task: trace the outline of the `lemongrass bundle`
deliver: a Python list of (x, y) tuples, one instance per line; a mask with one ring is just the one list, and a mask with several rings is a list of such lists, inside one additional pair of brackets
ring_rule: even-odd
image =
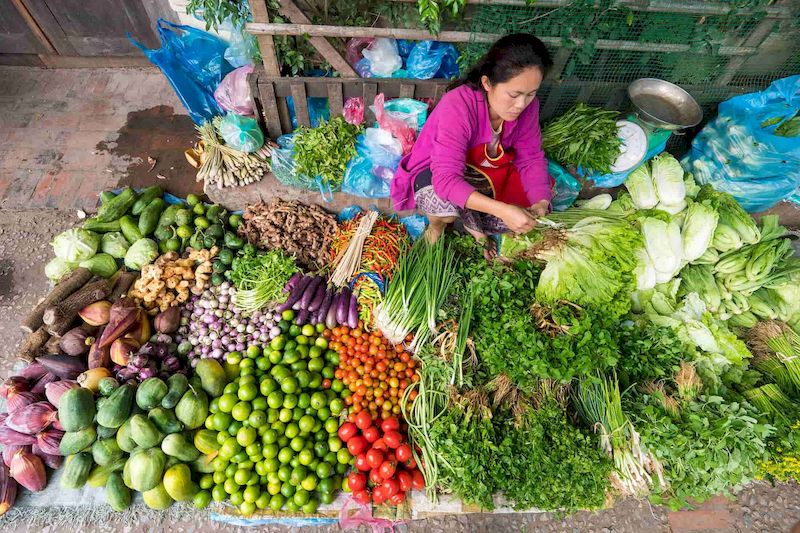
[(348, 283), (357, 274), (361, 261), (361, 257), (365, 241), (371, 233), (373, 225), (378, 218), (378, 211), (370, 211), (366, 214), (361, 216), (359, 223), (354, 234), (350, 239), (347, 247), (336, 257), (332, 263), (336, 267), (331, 277), (331, 281), (336, 287), (341, 287)]

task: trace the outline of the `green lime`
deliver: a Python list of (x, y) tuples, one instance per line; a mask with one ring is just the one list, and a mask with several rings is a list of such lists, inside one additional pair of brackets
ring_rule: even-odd
[(301, 334), (295, 337), (296, 342), (300, 345), (304, 346), (309, 344), (309, 338), (306, 336)]
[[(239, 365), (241, 370), (250, 369), (254, 368), (255, 364), (254, 360), (245, 358), (240, 361)], [(242, 375), (246, 375), (243, 372)]]
[(328, 438), (328, 445), (329, 449), (333, 452), (337, 452), (342, 449), (343, 444), (341, 440), (337, 435), (333, 435)]
[(325, 361), (321, 358), (313, 358), (308, 361), (307, 369), (311, 372), (321, 372), (325, 366)]
[[(243, 501), (243, 502), (239, 504), (239, 510), (242, 515), (247, 516), (254, 514), (256, 510), (256, 506), (254, 502)], [(231, 502), (234, 503), (232, 498)]]
[[(325, 505), (329, 505), (333, 503), (335, 499), (335, 491), (326, 492), (324, 491), (319, 491), (319, 497), (320, 503)], [(328, 480), (321, 480), (320, 485), (321, 486), (323, 482)]]
[(213, 429), (217, 431), (222, 431), (226, 429), (230, 424), (232, 420), (231, 415), (226, 412), (216, 412), (212, 417), (212, 421)]
[(262, 452), (262, 448), (261, 444), (257, 441), (247, 445), (245, 451), (252, 461), (257, 462), (263, 457)]
[(254, 428), (259, 428), (265, 425), (267, 421), (267, 417), (266, 413), (262, 410), (255, 410), (257, 411), (252, 411), (247, 420), (250, 425)]
[(199, 216), (194, 219), (194, 223), (195, 227), (202, 229), (206, 229), (210, 226), (210, 222), (206, 218), (202, 216)]
[(242, 356), (241, 352), (235, 351), (231, 352), (226, 355), (226, 362), (233, 365), (237, 365), (241, 362), (242, 358)]
[(300, 429), (296, 423), (289, 423), (286, 427), (284, 434), (286, 438), (292, 439), (300, 434)]
[(305, 465), (309, 465), (313, 462), (314, 458), (314, 452), (309, 449), (304, 449), (299, 452), (298, 457), (299, 463)]
[[(327, 407), (323, 407), (318, 410), (317, 411), (317, 417), (319, 421), (326, 422), (331, 416), (331, 412), (329, 408)], [(317, 431), (323, 428), (320, 425), (319, 429), (315, 430), (316, 431)]]
[(299, 513), (301, 510), (302, 506), (297, 505), (292, 499), (287, 499), (286, 504), (286, 511), (291, 514)]
[(314, 451), (316, 456), (320, 458), (324, 458), (329, 451), (326, 441), (322, 440), (324, 441), (319, 441), (315, 442), (314, 447)]
[(269, 505), (270, 509), (274, 511), (279, 511), (283, 508), (285, 501), (285, 497), (280, 494), (275, 494), (270, 498)]
[(289, 463), (294, 455), (290, 448), (286, 447), (281, 449), (278, 454), (278, 459), (280, 463), (284, 464)]
[(244, 499), (247, 502), (253, 502), (253, 503), (257, 500), (260, 495), (260, 489), (258, 485), (251, 485), (246, 488), (243, 493)]
[(305, 415), (301, 417), (298, 423), (299, 428), (302, 433), (307, 434), (312, 431), (316, 421), (311, 415)]
[(294, 350), (285, 350), (283, 356), (282, 363), (289, 365), (291, 365), (297, 362), (301, 359), (301, 355), (298, 351)]
[(255, 429), (251, 427), (242, 427), (237, 433), (236, 439), (240, 446), (246, 447), (254, 443), (257, 437), (257, 433)]
[(223, 485), (222, 484), (218, 484), (213, 487), (211, 492), (212, 498), (215, 502), (220, 502), (225, 500), (228, 495)]
[(283, 335), (279, 335), (270, 341), (270, 348), (273, 350), (283, 350), (286, 344), (286, 339)]
[(304, 505), (308, 502), (310, 498), (310, 494), (308, 490), (301, 488), (294, 493), (293, 499), (296, 505)]
[(193, 235), (194, 231), (189, 225), (182, 225), (177, 228), (176, 234), (179, 238), (184, 239), (189, 238)]
[(340, 448), (337, 453), (337, 460), (339, 464), (349, 464), (352, 459), (352, 456), (346, 448)]
[(241, 422), (247, 419), (251, 412), (251, 407), (249, 403), (243, 402), (238, 402), (233, 408), (231, 412), (232, 415), (235, 420)]
[(302, 334), (303, 335), (307, 337), (314, 336), (315, 332), (314, 326), (310, 325), (311, 324), (307, 324), (303, 326), (302, 326), (301, 330)]
[(318, 491), (323, 494), (329, 493), (333, 493), (337, 488), (336, 478), (334, 477), (325, 476), (320, 479), (318, 486)]
[(316, 475), (321, 479), (328, 478), (332, 475), (334, 471), (333, 467), (330, 463), (326, 462), (321, 462), (317, 467), (315, 471)]
[(234, 480), (232, 475), (223, 483), (225, 492), (229, 495), (231, 495), (238, 491), (238, 486)]
[(307, 388), (311, 380), (311, 374), (306, 370), (302, 370), (296, 373), (296, 378), (297, 382), (300, 388)]
[(272, 443), (266, 444), (262, 447), (262, 453), (264, 457), (268, 459), (277, 457), (279, 453), (279, 448), (276, 443)]
[(228, 427), (226, 431), (232, 436), (235, 436), (236, 434), (242, 426), (243, 425), (240, 421), (236, 421), (234, 420)]
[(322, 378), (320, 374), (316, 372), (315, 372), (313, 373), (312, 374), (312, 378), (308, 386), (308, 388), (315, 389), (320, 389), (322, 384)]
[(278, 409), (282, 407), (284, 396), (282, 392), (276, 390), (270, 393), (267, 398), (267, 402), (269, 407), (274, 409)]
[(229, 460), (235, 455), (241, 451), (241, 447), (238, 442), (236, 438), (232, 437), (228, 437), (222, 445), (219, 450), (219, 456), (225, 460)]
[[(267, 493), (272, 496), (281, 494), (280, 493), (281, 487), (281, 483), (279, 482), (270, 482), (267, 486)], [(263, 492), (262, 495), (263, 497)]]
[(246, 355), (248, 358), (255, 359), (261, 356), (262, 352), (260, 346), (256, 345), (250, 345), (246, 350)]
[(272, 444), (276, 442), (278, 438), (278, 434), (276, 430), (270, 428), (263, 435), (262, 439), (265, 444)]
[(301, 509), (304, 514), (313, 514), (317, 512), (319, 504), (315, 498), (311, 498), (306, 504), (302, 505)]
[(332, 382), (331, 386), (331, 390), (337, 393), (341, 393), (344, 389), (344, 385), (342, 381), (338, 379), (334, 379)]
[[(261, 381), (259, 385), (259, 391), (263, 397), (267, 397), (273, 392), (277, 390), (279, 386), (275, 380), (270, 377), (264, 377)], [(269, 405), (269, 401), (267, 404)]]
[(252, 401), (259, 394), (259, 389), (255, 383), (247, 383), (240, 386), (238, 392), (238, 397), (240, 401), (247, 402)]
[(190, 207), (194, 207), (196, 205), (201, 202), (201, 198), (198, 195), (194, 194), (188, 194), (186, 198), (186, 202)]
[(268, 408), (267, 400), (266, 395), (260, 395), (250, 402), (253, 410), (256, 411), (262, 411), (266, 412)]
[(292, 324), (289, 329), (289, 336), (294, 337), (296, 342), (296, 337), (301, 334), (302, 328), (296, 324)]
[(265, 356), (261, 356), (256, 359), (256, 365), (257, 369), (261, 371), (265, 371), (269, 369), (272, 364), (269, 360), (269, 358)]
[(301, 483), (302, 488), (307, 491), (314, 491), (317, 487), (318, 481), (317, 476), (313, 474), (310, 474), (304, 478)]
[[(282, 312), (281, 317), (284, 320), (289, 322), (293, 321), (295, 317), (295, 313), (293, 309), (289, 309)], [(298, 330), (299, 333), (299, 326), (297, 326)], [(297, 334), (295, 334), (291, 336), (295, 336)]]
[[(330, 411), (333, 416), (338, 417), (344, 409), (344, 401), (338, 398), (336, 398), (330, 401), (329, 407)], [(326, 424), (326, 429), (328, 427)]]
[(290, 479), (292, 469), (288, 465), (284, 464), (277, 470), (278, 479), (282, 482), (288, 482)]
[(326, 366), (322, 369), (321, 373), (323, 378), (326, 379), (333, 379), (335, 375), (335, 369), (330, 366)]
[(281, 363), (283, 358), (283, 354), (281, 351), (275, 350), (271, 350), (268, 356), (269, 361), (272, 365), (276, 365)]
[(298, 380), (291, 376), (284, 379), (281, 383), (281, 390), (285, 393), (289, 394), (290, 393), (296, 393), (298, 386)]
[(289, 409), (293, 409), (298, 406), (299, 398), (294, 394), (286, 394), (283, 403), (283, 407)]
[(284, 482), (281, 487), (281, 493), (284, 497), (289, 498), (293, 497), (296, 491), (296, 487), (288, 482)]
[[(278, 493), (277, 492), (273, 493), (269, 492), (270, 487), (268, 484), (267, 488), (267, 492), (261, 493), (255, 502), (256, 506), (259, 510), (264, 510), (268, 508), (271, 500), (271, 496)], [(279, 491), (279, 484), (278, 489)]]
[(204, 474), (200, 479), (198, 484), (201, 489), (208, 489), (212, 488), (214, 484), (213, 474)]
[(212, 480), (214, 484), (220, 484), (225, 482), (226, 476), (224, 471), (216, 471), (212, 474)]
[(287, 408), (282, 408), (279, 413), (279, 421), (284, 423), (288, 423), (292, 421), (292, 415), (293, 411)]
[(281, 364), (275, 366), (270, 370), (270, 374), (279, 384), (285, 379), (291, 376), (291, 370), (285, 366)]
[(305, 444), (305, 440), (301, 437), (298, 436), (293, 438), (290, 442), (290, 447), (294, 452), (299, 452), (304, 449)]
[(325, 350), (327, 349), (329, 344), (327, 339), (323, 338), (325, 337), (319, 336), (321, 337), (317, 337), (314, 343), (315, 347), (319, 348), (321, 350)]
[(245, 486), (250, 477), (250, 471), (243, 469), (237, 469), (234, 475), (233, 479), (236, 484), (241, 486)]

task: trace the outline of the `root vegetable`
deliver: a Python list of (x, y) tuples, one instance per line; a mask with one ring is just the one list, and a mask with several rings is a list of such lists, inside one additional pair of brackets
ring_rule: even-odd
[(91, 272), (85, 268), (78, 268), (63, 278), (59, 282), (53, 289), (33, 310), (22, 322), (21, 327), (25, 331), (32, 333), (38, 329), (43, 323), (43, 314), (47, 308), (63, 300), (85, 285), (92, 277)]

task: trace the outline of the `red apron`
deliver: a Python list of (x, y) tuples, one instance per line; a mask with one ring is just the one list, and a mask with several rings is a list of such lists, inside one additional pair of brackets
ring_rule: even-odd
[(513, 163), (514, 159), (514, 151), (506, 151), (499, 143), (497, 149), (498, 155), (494, 159), (487, 155), (488, 144), (472, 147), (467, 153), (466, 158), (465, 180), (479, 192), (501, 202), (526, 208), (531, 206), (521, 182), (520, 174)]

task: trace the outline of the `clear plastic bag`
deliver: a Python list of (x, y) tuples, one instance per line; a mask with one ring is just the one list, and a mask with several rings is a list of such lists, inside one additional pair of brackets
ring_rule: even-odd
[(235, 27), (231, 24), (231, 36), (228, 47), (224, 54), (225, 59), (233, 66), (238, 68), (248, 65), (254, 65), (261, 62), (261, 56), (257, 40), (255, 36), (246, 32), (243, 25), (239, 27)]
[(163, 19), (157, 19), (157, 31), (161, 44), (161, 48), (149, 50), (142, 44), (130, 38), (131, 42), (142, 51), (148, 60), (160, 68), (187, 110), (191, 119), (198, 125), (224, 113), (214, 98), (214, 91), (223, 79), (233, 68), (223, 56), (228, 44), (214, 35), (192, 27), (174, 24)]
[(351, 97), (346, 100), (343, 109), (343, 114), (346, 121), (351, 124), (358, 125), (364, 122), (364, 102), (362, 97)]
[(222, 81), (214, 92), (215, 99), (223, 110), (242, 115), (251, 116), (255, 114), (254, 110), (254, 106), (247, 78), (248, 74), (252, 73), (255, 68), (251, 65), (247, 65), (236, 69), (228, 74)]
[(402, 156), (402, 148), (400, 144), (389, 132), (376, 128), (369, 128), (359, 136), (356, 146), (357, 155), (348, 162), (342, 187), (342, 191), (348, 194), (370, 198), (389, 197), (391, 180)]
[(402, 60), (398, 51), (397, 45), (394, 39), (379, 38), (362, 51), (363, 56), (369, 61), (370, 70), (375, 77), (391, 77), (394, 72), (402, 67)]
[(325, 202), (329, 202), (333, 200), (333, 195), (329, 185), (325, 184), (317, 177), (310, 177), (297, 172), (295, 162), (294, 139), (294, 133), (280, 136), (277, 140), (278, 147), (271, 150), (271, 171), (280, 182), (289, 186), (312, 190), (318, 190)]
[(240, 151), (251, 153), (261, 148), (264, 142), (264, 136), (257, 122), (254, 118), (244, 116), (231, 113), (225, 116), (221, 121), (218, 128), (220, 135), (225, 142), (227, 146)]
[(385, 111), (384, 104), (384, 94), (380, 93), (375, 97), (374, 106), (374, 112), (380, 128), (389, 132), (401, 143), (403, 150), (403, 154), (407, 154), (412, 148), (416, 138), (416, 134), (415, 129), (411, 127), (403, 120), (392, 116)]
[(783, 199), (791, 199), (800, 186), (800, 136), (781, 136), (779, 127), (800, 112), (800, 74), (775, 81), (764, 91), (737, 96), (720, 104), (717, 118), (708, 123), (692, 142), (692, 149), (683, 163), (701, 185), (709, 183), (716, 189), (729, 193), (749, 212), (758, 212), (768, 209)]
[(373, 43), (375, 39), (373, 38), (351, 38), (346, 45), (346, 58), (349, 63), (354, 66), (363, 58), (363, 49), (367, 47)]

